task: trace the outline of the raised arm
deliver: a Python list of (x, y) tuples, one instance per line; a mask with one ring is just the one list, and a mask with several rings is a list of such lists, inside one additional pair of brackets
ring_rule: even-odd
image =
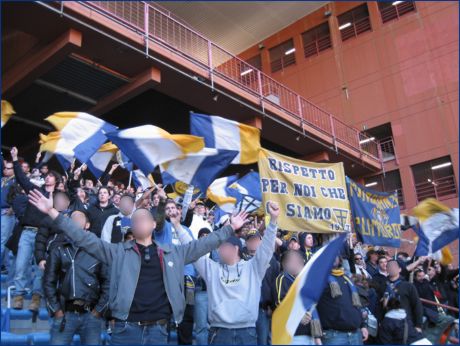
[[(225, 226), (218, 230), (210, 233), (208, 236), (185, 244), (177, 248), (179, 252), (184, 258), (185, 265), (186, 264), (194, 262), (211, 251), (215, 249), (232, 235), (234, 231), (242, 227), (247, 221), (248, 214), (243, 212), (232, 217), (230, 226)], [(180, 214), (175, 216), (171, 216), (171, 221), (176, 229), (182, 229), (179, 222)]]
[(50, 216), (56, 229), (62, 232), (74, 242), (78, 246), (83, 248), (86, 252), (102, 262), (106, 264), (110, 264), (116, 252), (117, 244), (108, 243), (100, 239), (94, 234), (90, 232), (86, 232), (78, 227), (72, 220), (61, 215), (59, 213), (53, 206), (52, 196), (49, 198), (44, 197), (38, 190), (32, 190), (29, 194), (29, 201), (42, 212)]
[(280, 211), (278, 204), (274, 202), (267, 202), (267, 211), (270, 215), (270, 222), (268, 226), (265, 230), (261, 245), (258, 248), (254, 257), (251, 261), (256, 271), (259, 275), (260, 280), (262, 280), (268, 267), (270, 261), (273, 255), (275, 248), (275, 241), (277, 229), (277, 219), (279, 215)]
[(21, 166), (18, 161), (18, 151), (16, 147), (11, 148), (11, 155), (13, 163), (15, 178), (19, 184), (25, 191), (27, 193), (28, 193), (32, 190), (38, 187), (32, 183), (31, 183), (29, 179), (23, 171)]

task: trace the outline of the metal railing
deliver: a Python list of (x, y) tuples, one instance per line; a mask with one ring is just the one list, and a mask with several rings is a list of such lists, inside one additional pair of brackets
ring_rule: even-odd
[(392, 137), (388, 137), (379, 141), (379, 144), (381, 149), (383, 161), (385, 162), (393, 160), (396, 160), (396, 163), (399, 163), (397, 157), (395, 153), (394, 145), (394, 141)]
[[(146, 2), (138, 1), (79, 1), (81, 5), (93, 10), (137, 33), (144, 36), (146, 44), (146, 55), (149, 49), (158, 44), (180, 55), (196, 65), (207, 70), (212, 81), (214, 77), (219, 77), (235, 85), (241, 89), (258, 97), (261, 104), (268, 104), (287, 114), (303, 130), (303, 124), (308, 125), (329, 136), (334, 144), (340, 143), (357, 152), (360, 156), (364, 155), (382, 164), (380, 149), (377, 141), (371, 140), (357, 129), (348, 125), (336, 118), (328, 112), (315, 105), (287, 87), (262, 72), (238, 57), (232, 54), (174, 18), (168, 13)], [(367, 138), (365, 145), (359, 143)], [(61, 2), (61, 6), (65, 6), (67, 2)]]
[(427, 180), (426, 182), (415, 184), (415, 188), (418, 202), (428, 198), (435, 198), (439, 200), (443, 200), (457, 197), (457, 188), (454, 175), (432, 180)]

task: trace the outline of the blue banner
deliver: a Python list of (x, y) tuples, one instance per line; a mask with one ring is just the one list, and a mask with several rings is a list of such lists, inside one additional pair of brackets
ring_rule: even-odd
[(401, 235), (400, 214), (397, 192), (391, 193), (386, 193), (374, 191), (367, 188), (356, 183), (347, 177), (346, 177), (348, 193), (353, 220), (353, 226), (358, 236), (363, 243), (367, 244), (399, 248)]

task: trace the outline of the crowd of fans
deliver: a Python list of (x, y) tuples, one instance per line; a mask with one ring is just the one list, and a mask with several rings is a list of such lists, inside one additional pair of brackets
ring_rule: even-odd
[[(28, 163), (18, 159), (18, 151), (13, 147), (10, 160), (4, 160), (1, 195), (1, 238), (2, 272), (14, 287), (13, 309), (39, 310), (43, 299), (53, 321), (50, 331), (52, 344), (70, 344), (74, 334), (80, 334), (82, 344), (97, 344), (101, 342), (101, 330), (108, 330), (113, 344), (167, 344), (169, 329), (177, 329), (179, 344), (271, 344), (271, 316), (304, 266), (326, 239), (313, 232), (289, 232), (278, 229), (276, 220), (281, 210), (276, 203), (268, 203), (268, 220), (241, 212), (218, 224), (209, 205), (199, 200), (192, 201), (183, 219), (181, 201), (170, 199), (160, 184), (145, 191), (114, 181), (111, 177), (118, 165), (114, 164), (106, 175), (96, 183), (90, 178), (85, 166), (73, 167), (63, 174), (50, 170), (46, 164), (32, 169)], [(406, 253), (400, 252), (391, 256), (385, 249), (366, 246), (351, 235), (336, 259), (326, 287), (314, 311), (306, 313), (298, 327), (291, 344), (403, 344), (436, 342), (443, 331), (459, 317), (444, 305), (458, 308), (458, 270), (427, 257), (412, 258)], [(29, 306), (24, 306), (25, 295), (30, 292), (32, 296)]]

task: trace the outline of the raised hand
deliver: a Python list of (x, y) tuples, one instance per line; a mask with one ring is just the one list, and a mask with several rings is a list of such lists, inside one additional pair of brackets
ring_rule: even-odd
[(29, 192), (29, 202), (33, 205), (39, 210), (43, 213), (48, 214), (49, 212), (53, 207), (53, 200), (52, 193), (50, 193), (50, 197), (46, 198), (39, 190), (34, 189)]
[(241, 228), (244, 224), (248, 222), (248, 218), (249, 214), (243, 211), (240, 212), (234, 215), (230, 218), (230, 224), (234, 231), (235, 231)]
[(13, 147), (10, 152), (11, 154), (12, 159), (13, 161), (17, 161), (18, 159), (18, 149), (15, 147)]
[(278, 218), (280, 213), (280, 209), (278, 203), (272, 201), (268, 201), (267, 206), (267, 212), (269, 213), (271, 217), (271, 221), (276, 222), (277, 218)]
[(120, 164), (116, 163), (112, 165), (110, 170), (109, 173), (110, 174), (111, 174), (120, 166), (118, 165)]

